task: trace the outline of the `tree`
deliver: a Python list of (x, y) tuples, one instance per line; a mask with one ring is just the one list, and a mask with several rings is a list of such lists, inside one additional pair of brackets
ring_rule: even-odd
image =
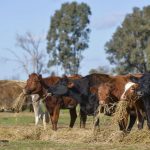
[(111, 73), (110, 68), (107, 66), (100, 66), (96, 69), (91, 69), (89, 72), (89, 74), (96, 73), (109, 74)]
[(105, 50), (108, 55), (108, 59), (110, 63), (116, 65), (115, 71), (121, 74), (125, 74), (130, 72), (132, 73), (139, 72), (143, 72), (150, 71), (150, 20), (150, 6), (146, 7), (144, 7), (142, 11), (137, 7), (133, 9), (133, 13), (131, 14), (126, 15), (126, 16), (121, 26), (117, 28), (116, 32), (113, 34), (112, 39), (108, 42), (107, 42), (105, 46)]
[(90, 24), (89, 17), (91, 14), (90, 8), (84, 3), (78, 4), (75, 2), (71, 2), (73, 3), (64, 3), (61, 8), (61, 9), (56, 11), (53, 17), (51, 17), (51, 22), (47, 37), (47, 53), (49, 54), (50, 58), (48, 65), (48, 67), (54, 66), (56, 65), (61, 66), (64, 70), (65, 74), (77, 74), (79, 70), (80, 66), (80, 63), (83, 57), (81, 52), (87, 48), (88, 48), (88, 44), (89, 38), (90, 29), (88, 27), (89, 22)]
[(29, 32), (28, 31), (25, 35), (21, 35), (17, 34), (16, 39), (16, 44), (20, 49), (21, 47), (22, 55), (22, 56), (17, 54), (14, 50), (8, 49), (7, 50), (12, 53), (12, 54), (14, 57), (14, 59), (5, 58), (9, 61), (16, 61), (21, 67), (25, 72), (26, 74), (30, 74), (30, 73), (34, 72), (39, 74), (45, 72), (43, 73), (47, 72), (46, 68), (46, 64), (44, 64), (45, 59), (46, 57), (44, 53), (45, 53), (41, 46), (42, 44), (42, 37), (36, 37), (32, 34)]

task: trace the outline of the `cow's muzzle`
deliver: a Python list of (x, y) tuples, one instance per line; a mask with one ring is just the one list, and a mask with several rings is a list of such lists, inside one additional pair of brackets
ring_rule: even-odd
[(141, 91), (137, 91), (137, 95), (140, 97), (144, 96), (143, 95), (143, 92)]
[(31, 94), (31, 90), (23, 89), (23, 93), (26, 95)]

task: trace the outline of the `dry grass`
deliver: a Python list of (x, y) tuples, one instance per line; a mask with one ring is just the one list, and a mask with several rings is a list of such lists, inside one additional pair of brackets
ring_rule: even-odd
[(14, 128), (13, 126), (5, 127), (0, 127), (0, 139), (8, 140), (9, 141), (28, 140), (53, 141), (59, 143), (64, 143), (62, 144), (69, 143), (75, 144), (80, 143), (84, 143), (97, 144), (101, 143), (106, 144), (114, 143), (114, 144), (118, 143), (127, 144), (150, 144), (150, 132), (146, 130), (137, 131), (137, 130), (132, 131), (130, 134), (124, 134), (124, 133), (120, 131), (102, 129), (100, 132), (97, 132), (97, 135), (94, 135), (92, 130), (90, 129), (81, 129), (76, 127), (72, 129), (66, 128), (60, 128), (57, 132), (52, 130), (48, 126), (47, 130), (43, 130), (43, 127), (35, 127), (32, 125), (28, 125), (30, 126), (17, 126)]
[[(68, 128), (68, 126), (60, 125), (59, 123), (58, 127), (58, 131), (54, 131), (51, 129), (51, 125), (48, 125), (46, 130), (44, 130), (42, 124), (37, 127), (34, 126), (34, 123), (30, 123), (29, 125), (18, 125), (14, 127), (15, 126), (4, 126), (0, 125), (0, 139), (4, 139), (9, 141), (26, 140), (32, 140), (49, 141), (53, 141), (61, 143), (98, 143), (122, 143), (126, 144), (145, 143), (150, 143), (150, 132), (146, 129), (139, 131), (135, 128), (133, 130), (130, 134), (126, 134), (118, 130), (117, 126), (116, 125), (111, 122), (113, 122), (110, 117), (104, 118), (107, 116), (101, 115), (101, 124), (100, 131), (97, 132), (97, 134), (93, 134), (93, 131), (92, 124), (88, 122), (87, 124), (87, 128), (86, 129), (82, 129), (77, 126), (77, 125), (72, 129)], [(14, 114), (12, 114), (14, 118), (14, 120), (17, 116)], [(26, 115), (29, 113), (23, 113)], [(20, 117), (21, 115), (20, 113), (18, 117)]]
[[(49, 144), (53, 144), (51, 145), (50, 145), (52, 150), (55, 149), (65, 150), (66, 149), (70, 150), (74, 149), (75, 150), (80, 149), (85, 150), (85, 149), (89, 150), (98, 149), (102, 150), (104, 149), (111, 150), (109, 149), (126, 150), (149, 150), (150, 148), (150, 133), (145, 127), (143, 130), (139, 131), (136, 126), (134, 127), (133, 132), (132, 130), (130, 134), (125, 134), (122, 132), (118, 130), (118, 125), (114, 124), (111, 117), (104, 116), (102, 113), (100, 117), (101, 119), (101, 124), (100, 131), (96, 133), (98, 134), (93, 134), (92, 122), (92, 118), (88, 119), (87, 125), (86, 129), (80, 129), (79, 126), (78, 119), (74, 129), (68, 129), (69, 115), (67, 111), (65, 113), (61, 113), (58, 125), (58, 130), (54, 132), (51, 128), (51, 125), (48, 125), (46, 130), (44, 130), (42, 124), (41, 124), (37, 127), (34, 126), (34, 121), (29, 123), (25, 125), (24, 124), (12, 125), (1, 125), (1, 122), (0, 125), (0, 140), (4, 140), (8, 141), (13, 144), (19, 141), (23, 144), (23, 142), (28, 141), (25, 145), (27, 146), (30, 143), (34, 143), (37, 148), (39, 147), (38, 144), (41, 143), (41, 147), (43, 147), (41, 142), (43, 142)], [(19, 113), (16, 117), (14, 113), (9, 114), (14, 117), (15, 120), (15, 118), (24, 117), (29, 117), (33, 116), (33, 114), (24, 112), (26, 113)], [(4, 117), (8, 117), (8, 113), (6, 114), (1, 112), (0, 117), (1, 119), (4, 115)]]

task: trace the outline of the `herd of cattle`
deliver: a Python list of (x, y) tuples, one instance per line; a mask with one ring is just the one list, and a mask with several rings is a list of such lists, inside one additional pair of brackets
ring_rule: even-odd
[[(150, 99), (149, 101), (150, 93), (150, 73), (141, 74), (137, 74), (119, 75), (114, 76), (103, 74), (91, 74), (83, 77), (79, 75), (67, 76), (59, 77), (55, 76), (51, 76), (46, 78), (42, 78), (42, 76), (35, 73), (32, 73), (24, 84), (24, 88), (17, 84), (21, 89), (25, 95), (28, 95), (28, 99), (30, 96), (30, 101), (33, 105), (35, 116), (35, 123), (38, 124), (39, 118), (43, 118), (44, 127), (49, 121), (49, 114), (52, 125), (52, 129), (57, 131), (57, 124), (59, 116), (60, 109), (69, 109), (70, 117), (70, 123), (69, 127), (73, 127), (77, 117), (76, 107), (79, 103), (80, 109), (80, 127), (85, 127), (86, 123), (87, 116), (90, 115), (94, 116), (95, 119), (94, 124), (94, 128), (99, 127), (99, 114), (100, 112), (110, 116), (115, 113), (117, 105), (120, 101), (124, 101), (128, 102), (126, 109), (127, 113), (118, 123), (120, 130), (130, 132), (137, 118), (137, 125), (138, 129), (143, 129), (144, 120), (147, 120), (148, 129), (150, 129)], [(42, 102), (47, 109), (41, 114), (41, 110), (40, 106)], [(6, 85), (0, 86), (1, 91), (5, 91), (3, 90)], [(1, 101), (5, 99), (0, 97)], [(12, 90), (14, 87), (8, 88)], [(128, 124), (128, 116), (130, 119)], [(7, 95), (9, 95), (8, 92), (7, 90)]]

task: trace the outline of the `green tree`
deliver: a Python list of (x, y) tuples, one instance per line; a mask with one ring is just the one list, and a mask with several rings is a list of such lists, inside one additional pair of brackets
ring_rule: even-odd
[(54, 66), (57, 65), (61, 66), (64, 70), (65, 74), (77, 74), (79, 70), (80, 66), (80, 63), (83, 57), (81, 52), (87, 48), (88, 48), (89, 36), (90, 30), (88, 26), (89, 22), (90, 24), (89, 17), (91, 14), (90, 8), (87, 4), (83, 3), (79, 4), (75, 2), (71, 2), (73, 3), (64, 3), (61, 8), (61, 9), (56, 11), (53, 17), (51, 17), (51, 22), (47, 37), (48, 42), (47, 43), (47, 53), (49, 54), (50, 58), (49, 62), (48, 63), (48, 67)]
[(141, 10), (137, 7), (133, 9), (133, 13), (131, 14), (126, 15), (126, 16), (121, 26), (117, 28), (116, 32), (113, 34), (112, 39), (108, 42), (107, 42), (105, 46), (105, 50), (108, 55), (108, 59), (110, 63), (116, 65), (115, 72), (122, 74), (139, 72), (143, 72), (150, 71), (150, 6), (146, 7), (145, 7)]
[(107, 66), (99, 66), (99, 67), (95, 69), (91, 69), (89, 72), (89, 74), (98, 73), (106, 74), (110, 74), (111, 72), (110, 68)]

